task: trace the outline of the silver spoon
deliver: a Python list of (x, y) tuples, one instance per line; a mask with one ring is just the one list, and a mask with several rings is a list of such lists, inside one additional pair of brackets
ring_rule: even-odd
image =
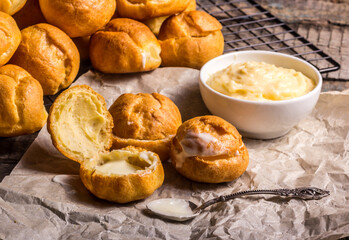
[(148, 209), (155, 214), (165, 219), (168, 219), (176, 221), (185, 221), (193, 218), (200, 214), (202, 210), (213, 204), (220, 202), (225, 202), (235, 198), (248, 195), (267, 194), (280, 196), (285, 197), (294, 198), (298, 198), (304, 200), (317, 200), (330, 195), (330, 192), (328, 191), (313, 187), (303, 187), (305, 188), (286, 189), (264, 190), (253, 190), (243, 191), (227, 195), (222, 196), (209, 200), (205, 202), (199, 206), (192, 202), (183, 199), (171, 198), (167, 198), (154, 200), (148, 203), (147, 206)]

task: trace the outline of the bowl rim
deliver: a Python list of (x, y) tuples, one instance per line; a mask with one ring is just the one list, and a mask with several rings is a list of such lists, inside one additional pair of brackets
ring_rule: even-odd
[[(288, 54), (262, 50), (249, 50), (245, 51), (240, 51), (224, 54), (212, 59), (203, 65), (203, 66), (200, 70), (199, 79), (200, 83), (208, 90), (221, 97), (231, 100), (239, 102), (246, 103), (261, 105), (283, 105), (289, 103), (293, 103), (301, 101), (306, 98), (308, 98), (313, 95), (321, 92), (322, 84), (323, 80), (321, 74), (315, 66), (308, 62), (298, 57), (293, 56)], [(244, 54), (252, 54), (254, 53), (259, 54), (263, 54), (276, 55), (291, 58), (304, 64), (311, 68), (314, 71), (318, 78), (316, 85), (312, 90), (304, 95), (297, 97), (289, 99), (284, 100), (268, 101), (260, 101), (241, 99), (229, 96), (219, 92), (210, 87), (203, 79), (203, 71), (209, 64), (223, 58), (228, 58), (233, 55)]]

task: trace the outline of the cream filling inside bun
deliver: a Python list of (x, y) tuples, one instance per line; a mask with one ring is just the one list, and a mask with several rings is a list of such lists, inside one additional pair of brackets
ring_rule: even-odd
[(101, 163), (95, 168), (97, 172), (98, 171), (105, 174), (127, 175), (129, 174), (140, 173), (140, 171), (145, 171), (150, 168), (155, 167), (156, 157), (153, 152), (144, 151), (139, 153), (135, 153), (130, 151), (124, 150), (115, 150), (110, 152), (101, 154), (99, 155)]
[(228, 150), (219, 142), (219, 140), (208, 133), (196, 133), (190, 130), (185, 136), (179, 143), (183, 151), (177, 153), (176, 159), (177, 157), (176, 166), (177, 168), (181, 168), (186, 158), (198, 156), (202, 157), (219, 156), (228, 154)]
[(103, 114), (102, 105), (96, 96), (87, 92), (84, 94), (79, 95), (71, 93), (66, 102), (66, 104), (62, 105), (56, 115), (56, 123), (59, 130), (57, 133), (61, 143), (72, 152), (81, 154), (83, 158), (90, 158), (97, 154), (102, 147), (104, 140), (100, 138), (104, 136), (101, 132), (105, 124), (106, 119)]

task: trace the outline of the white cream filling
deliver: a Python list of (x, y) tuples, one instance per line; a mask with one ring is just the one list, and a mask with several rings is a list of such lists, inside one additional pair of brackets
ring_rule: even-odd
[(92, 94), (86, 93), (84, 95), (80, 94), (77, 95), (71, 94), (68, 98), (65, 105), (62, 105), (58, 111), (56, 123), (59, 130), (57, 133), (63, 145), (71, 151), (80, 155), (84, 158), (91, 158), (101, 149), (103, 149), (104, 139), (100, 139), (102, 130), (106, 123), (106, 121), (102, 111), (102, 106), (97, 97)]
[(182, 152), (177, 152), (176, 157), (176, 168), (181, 168), (188, 157), (200, 156), (204, 157), (207, 156), (211, 156), (222, 155), (227, 153), (227, 149), (218, 142), (219, 140), (208, 133), (196, 133), (190, 130), (183, 139), (179, 143), (182, 149)]

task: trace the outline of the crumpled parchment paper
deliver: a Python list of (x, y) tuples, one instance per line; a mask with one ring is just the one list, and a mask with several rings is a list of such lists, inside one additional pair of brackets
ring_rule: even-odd
[[(45, 126), (12, 173), (0, 183), (0, 239), (179, 239), (336, 239), (349, 235), (349, 91), (322, 93), (315, 109), (311, 115), (302, 121), (285, 136), (277, 139), (265, 141), (261, 140), (243, 139), (250, 153), (250, 163), (245, 173), (238, 179), (232, 182), (219, 184), (206, 184), (189, 181), (177, 173), (168, 161), (164, 163), (165, 179), (163, 186), (147, 199), (123, 205), (98, 199), (86, 190), (79, 178), (79, 165), (60, 154), (53, 146)], [(121, 93), (158, 92), (171, 98), (178, 106), (184, 120), (209, 113), (201, 99), (198, 84), (199, 71), (185, 68), (161, 68), (148, 73), (119, 75), (105, 75), (89, 72), (80, 77), (74, 84), (87, 84), (104, 96), (109, 107)], [(261, 195), (239, 198), (229, 202), (216, 204), (191, 221), (180, 223), (162, 220), (149, 213), (146, 209), (146, 203), (157, 198), (172, 197), (189, 199), (197, 203), (225, 194), (250, 189), (294, 188), (304, 186), (314, 186), (331, 191), (331, 195), (320, 200), (306, 201)]]

